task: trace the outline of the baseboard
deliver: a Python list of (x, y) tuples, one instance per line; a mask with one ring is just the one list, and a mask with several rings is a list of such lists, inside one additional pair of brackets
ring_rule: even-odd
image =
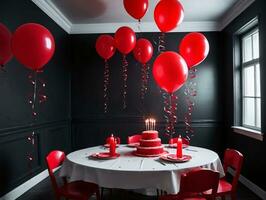
[[(239, 181), (249, 189), (253, 192), (259, 197), (264, 200), (266, 200), (266, 191), (265, 191), (261, 188), (246, 178), (244, 176), (240, 175)], [(233, 175), (234, 175), (234, 170), (229, 168), (229, 173)]]
[[(49, 170), (44, 170), (44, 171), (35, 176), (24, 183), (20, 185), (0, 198), (0, 200), (14, 200), (18, 198), (33, 187), (49, 176), (48, 171)], [(55, 171), (59, 169), (57, 167), (57, 169)]]

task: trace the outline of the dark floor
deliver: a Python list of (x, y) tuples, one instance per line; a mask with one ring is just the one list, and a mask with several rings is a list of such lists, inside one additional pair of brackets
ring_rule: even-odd
[[(43, 181), (27, 192), (19, 198), (17, 199), (20, 200), (55, 200), (53, 192), (51, 186), (49, 178), (48, 178)], [(113, 190), (112, 198), (110, 198), (110, 193), (108, 189), (104, 189), (104, 200), (110, 199), (115, 200), (121, 200), (125, 199), (132, 200), (155, 200), (158, 198), (154, 197), (150, 197), (139, 194), (132, 192), (127, 192), (123, 190)], [(237, 199), (242, 200), (259, 200), (260, 198), (258, 197), (248, 189), (244, 186), (241, 184), (239, 184), (238, 189), (238, 194)], [(93, 196), (91, 199), (95, 199)]]

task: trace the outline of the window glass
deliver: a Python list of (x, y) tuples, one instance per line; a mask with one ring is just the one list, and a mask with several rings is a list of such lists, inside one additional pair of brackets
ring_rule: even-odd
[(253, 33), (253, 43), (252, 41), (253, 45), (253, 59), (255, 59), (259, 58), (259, 35), (257, 31), (254, 35)]
[(252, 37), (250, 36), (248, 36), (244, 38), (243, 45), (244, 50), (243, 55), (243, 60), (244, 62), (248, 62), (248, 61), (252, 60)]
[(259, 98), (257, 99), (256, 100), (256, 118), (257, 122), (256, 123), (256, 127), (261, 128), (261, 99)]
[(243, 121), (244, 125), (251, 126), (255, 126), (255, 99), (253, 98), (244, 98), (243, 101), (244, 99), (244, 104)]
[(255, 69), (256, 73), (256, 89), (255, 87), (256, 91), (254, 92), (256, 92), (256, 96), (259, 97), (261, 97), (261, 87), (260, 83), (261, 85), (260, 80), (260, 64), (256, 64), (256, 71)]
[(243, 76), (244, 86), (243, 90), (244, 88), (244, 94), (242, 95), (247, 96), (254, 96), (255, 94), (255, 73), (254, 66), (248, 66), (250, 67), (245, 67), (243, 70)]

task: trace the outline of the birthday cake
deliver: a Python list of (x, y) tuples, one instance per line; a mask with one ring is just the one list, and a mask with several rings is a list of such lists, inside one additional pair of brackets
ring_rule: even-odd
[(161, 143), (161, 139), (158, 136), (158, 132), (153, 130), (147, 130), (149, 131), (144, 131), (142, 132), (142, 136), (140, 140), (140, 144), (135, 152), (136, 155), (141, 156), (159, 156), (164, 153), (164, 149)]

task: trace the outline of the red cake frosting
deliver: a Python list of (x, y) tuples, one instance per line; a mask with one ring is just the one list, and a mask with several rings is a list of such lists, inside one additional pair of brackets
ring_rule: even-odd
[(136, 155), (143, 156), (158, 156), (164, 153), (164, 149), (161, 143), (161, 139), (158, 136), (158, 132), (156, 131), (150, 130), (152, 131), (143, 131), (142, 136), (142, 137), (140, 140), (140, 144), (137, 148)]

